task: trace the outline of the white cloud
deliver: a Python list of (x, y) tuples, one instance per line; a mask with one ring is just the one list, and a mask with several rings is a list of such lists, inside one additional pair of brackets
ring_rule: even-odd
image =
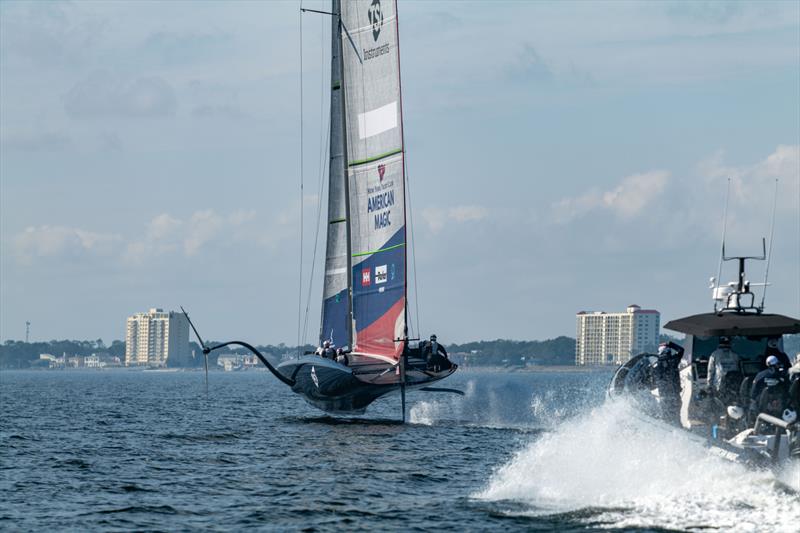
[(126, 248), (126, 259), (135, 263), (140, 263), (149, 258), (167, 254), (181, 252), (188, 257), (195, 256), (205, 247), (216, 241), (230, 242), (240, 237), (236, 232), (256, 217), (253, 210), (237, 210), (227, 214), (220, 214), (211, 208), (195, 212), (185, 221), (166, 213), (156, 216), (149, 222), (143, 239), (130, 242)]
[(447, 208), (431, 207), (423, 209), (421, 212), (423, 219), (431, 231), (435, 233), (441, 231), (448, 222), (452, 222), (461, 223), (477, 221), (484, 219), (488, 216), (489, 212), (487, 208), (475, 205), (463, 205)]
[(77, 257), (85, 253), (106, 254), (112, 251), (120, 239), (120, 235), (99, 233), (71, 227), (42, 225), (36, 227), (32, 226), (28, 227), (14, 238), (13, 247), (18, 259), (24, 263), (30, 263), (34, 258), (53, 257)]
[(603, 210), (612, 212), (617, 216), (624, 219), (629, 219), (638, 215), (663, 192), (670, 176), (669, 172), (660, 170), (631, 175), (623, 178), (617, 186), (610, 190), (604, 191), (593, 190), (577, 197), (561, 199), (553, 205), (555, 219), (560, 222), (566, 222), (572, 219), (596, 210)]
[[(779, 191), (796, 189), (800, 176), (800, 145), (778, 145), (775, 151), (762, 160), (752, 165), (732, 166), (724, 164), (724, 151), (718, 151), (698, 164), (698, 171), (705, 180), (708, 187), (713, 188), (724, 187), (724, 179), (731, 178), (732, 201), (743, 205), (759, 203), (765, 206), (764, 202), (771, 198), (774, 190), (774, 180), (779, 180)], [(779, 194), (778, 208), (796, 208), (796, 194)]]

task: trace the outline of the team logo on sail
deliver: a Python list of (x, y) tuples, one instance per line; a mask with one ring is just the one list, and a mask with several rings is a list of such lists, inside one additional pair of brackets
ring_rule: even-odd
[(387, 273), (387, 265), (375, 266), (375, 283), (378, 284), (386, 283), (388, 278)]
[(365, 268), (363, 269), (362, 270), (362, 278), (361, 285), (364, 286), (370, 286), (371, 284), (371, 277), (370, 268)]
[(386, 169), (385, 164), (379, 164), (377, 168), (379, 176), (380, 181), (383, 181)]
[(373, 1), (369, 8), (368, 13), (368, 17), (370, 22), (372, 26), (372, 31), (374, 40), (377, 41), (379, 35), (382, 27), (383, 21), (383, 16), (380, 3), (380, 0), (373, 0)]

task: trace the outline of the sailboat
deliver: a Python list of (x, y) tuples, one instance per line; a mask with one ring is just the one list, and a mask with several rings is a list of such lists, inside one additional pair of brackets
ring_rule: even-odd
[(346, 349), (346, 363), (310, 354), (282, 362), (276, 368), (251, 345), (237, 341), (205, 349), (204, 353), (232, 343), (250, 348), (275, 375), (313, 406), (330, 413), (362, 413), (376, 399), (396, 391), (401, 393), (403, 415), (405, 419), (405, 392), (410, 389), (452, 392), (460, 391), (427, 387), (455, 372), (458, 366), (437, 355), (436, 343), (421, 346), (408, 336), (408, 299), (405, 159), (396, 0), (333, 0), (331, 12), (304, 9), (332, 16), (332, 41), (330, 111), (330, 144), (327, 235), (320, 340)]

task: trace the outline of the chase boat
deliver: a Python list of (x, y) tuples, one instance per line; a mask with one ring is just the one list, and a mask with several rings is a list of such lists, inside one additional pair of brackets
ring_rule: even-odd
[[(721, 286), (712, 277), (714, 312), (689, 316), (668, 322), (664, 328), (685, 334), (682, 359), (664, 375), (658, 354), (638, 354), (616, 370), (608, 390), (610, 397), (627, 396), (644, 413), (680, 426), (707, 443), (711, 451), (729, 460), (757, 465), (784, 464), (788, 460), (800, 461), (800, 374), (768, 383), (758, 398), (751, 400), (753, 381), (757, 374), (766, 368), (765, 361), (769, 350), (783, 352), (783, 335), (800, 333), (800, 320), (782, 315), (764, 313), (763, 301), (757, 306), (750, 282), (745, 280), (745, 260), (765, 257), (725, 257), (723, 245), (723, 260), (737, 260), (739, 264), (738, 281)], [(709, 359), (722, 343), (738, 356), (737, 368), (724, 374), (725, 386), (732, 394), (719, 394), (708, 383)], [(670, 382), (678, 384), (678, 390), (670, 389)]]

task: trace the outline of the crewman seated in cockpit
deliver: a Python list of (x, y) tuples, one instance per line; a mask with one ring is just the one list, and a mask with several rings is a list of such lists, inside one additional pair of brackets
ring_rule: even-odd
[(421, 348), (422, 357), (427, 361), (427, 369), (437, 372), (444, 368), (449, 368), (450, 363), (447, 357), (447, 353), (444, 347), (437, 342), (437, 337), (434, 333), (430, 338), (430, 341), (423, 342)]
[(336, 351), (332, 344), (330, 340), (324, 340), (322, 348), (319, 354), (324, 358), (331, 359), (335, 359)]
[(723, 410), (729, 405), (735, 404), (742, 378), (739, 366), (739, 356), (731, 348), (730, 338), (721, 336), (718, 347), (711, 355), (708, 362), (707, 383), (709, 391), (721, 403)]
[(349, 359), (347, 355), (342, 348), (337, 348), (336, 352), (336, 356), (335, 358), (336, 362), (345, 366), (349, 366)]
[(758, 373), (753, 382), (750, 395), (750, 413), (752, 421), (761, 412), (779, 416), (786, 402), (787, 384), (787, 373), (780, 365), (779, 359), (771, 354), (767, 359), (767, 369)]

